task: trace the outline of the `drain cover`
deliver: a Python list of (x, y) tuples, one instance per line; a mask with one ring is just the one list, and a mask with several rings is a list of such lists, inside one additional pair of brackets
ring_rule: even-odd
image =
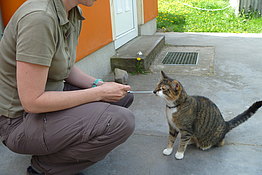
[(198, 60), (198, 52), (168, 52), (164, 58), (162, 62), (164, 64), (174, 65), (179, 64), (179, 65), (184, 64), (189, 65), (187, 64), (192, 65), (196, 65)]

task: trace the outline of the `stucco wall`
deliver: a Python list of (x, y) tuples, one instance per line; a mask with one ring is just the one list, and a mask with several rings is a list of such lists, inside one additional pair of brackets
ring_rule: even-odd
[(158, 13), (158, 0), (143, 0), (144, 14), (143, 13), (144, 17), (144, 23), (145, 23), (157, 17)]
[(2, 13), (3, 21), (4, 26), (6, 26), (9, 20), (12, 16), (13, 14), (22, 3), (26, 1), (24, 0), (0, 0), (0, 5)]
[(113, 41), (112, 36), (112, 28), (111, 19), (110, 4), (109, 0), (105, 0), (107, 1), (96, 1), (92, 7), (89, 7), (81, 6), (83, 12), (83, 16), (87, 19), (83, 21), (83, 23), (82, 30), (80, 35), (79, 42), (77, 50), (77, 60), (79, 60), (99, 49)]

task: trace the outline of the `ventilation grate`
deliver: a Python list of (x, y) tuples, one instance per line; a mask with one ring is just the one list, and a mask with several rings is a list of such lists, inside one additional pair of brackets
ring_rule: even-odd
[(162, 62), (163, 64), (176, 65), (185, 65), (183, 64), (190, 65), (196, 65), (198, 60), (198, 53), (196, 52), (168, 52)]

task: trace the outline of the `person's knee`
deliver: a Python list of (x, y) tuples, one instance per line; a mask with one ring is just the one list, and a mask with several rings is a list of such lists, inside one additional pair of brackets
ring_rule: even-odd
[(111, 127), (118, 133), (118, 135), (127, 139), (133, 132), (135, 128), (135, 119), (134, 115), (129, 109), (120, 107), (116, 112), (115, 110), (114, 116), (113, 116), (111, 121), (110, 122)]
[(128, 109), (123, 110), (126, 111), (122, 114), (122, 118), (124, 121), (125, 125), (125, 129), (128, 136), (129, 136), (134, 132), (135, 126), (135, 119), (134, 114)]

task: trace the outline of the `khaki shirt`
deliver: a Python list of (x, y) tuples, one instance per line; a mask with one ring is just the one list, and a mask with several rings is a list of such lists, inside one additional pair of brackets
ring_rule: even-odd
[(23, 109), (18, 96), (16, 77), (16, 60), (50, 67), (46, 86), (46, 91), (63, 91), (63, 80), (67, 78), (75, 61), (76, 55), (76, 48), (83, 18), (79, 7), (74, 8), (69, 12), (69, 16), (67, 19), (67, 14), (61, 0), (27, 0), (15, 13), (4, 30), (4, 34), (0, 42), (0, 115), (3, 115), (7, 117), (14, 118), (21, 116), (23, 112)]

